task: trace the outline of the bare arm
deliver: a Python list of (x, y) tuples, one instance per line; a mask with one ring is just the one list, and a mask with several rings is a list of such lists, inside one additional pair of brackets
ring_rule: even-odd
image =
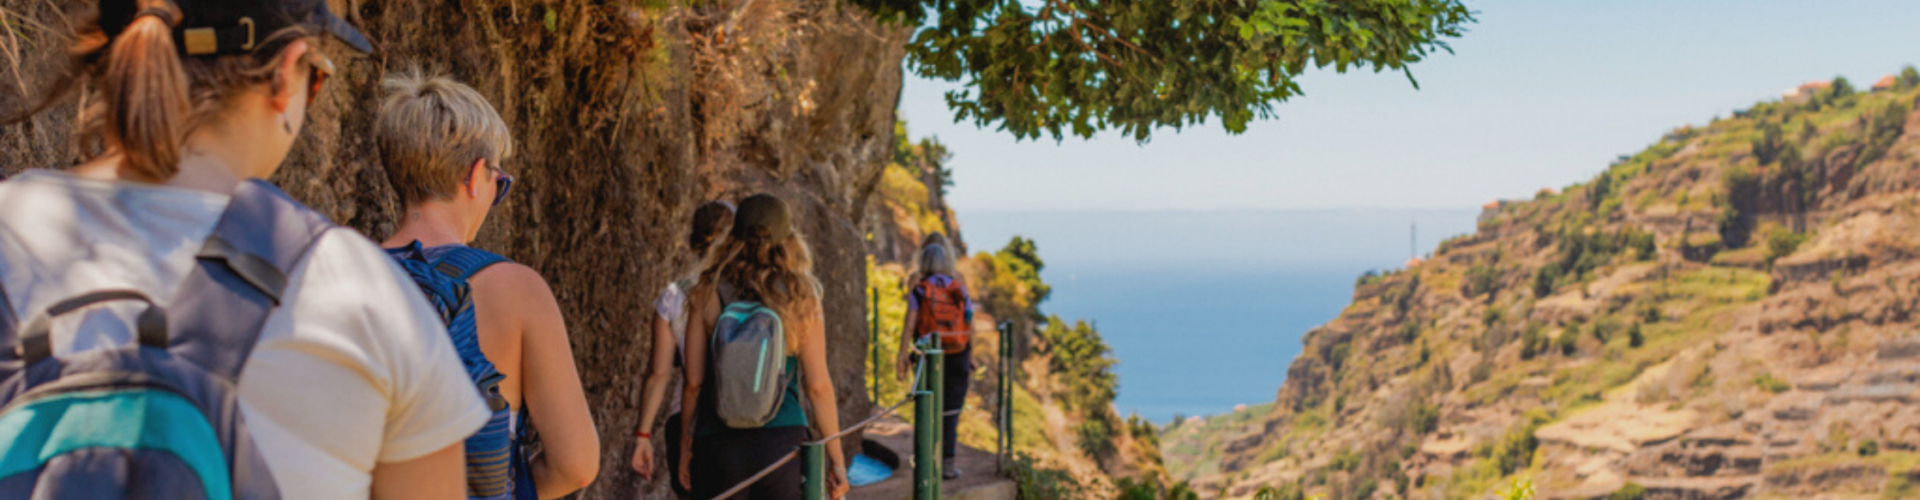
[(597, 476), (599, 461), (599, 440), (589, 412), (563, 319), (551, 290), (542, 278), (531, 269), (519, 264), (501, 264), (484, 272), (475, 279), (476, 302), (485, 301), (489, 308), (504, 308), (521, 327), (522, 404), (530, 413), (529, 422), (540, 434), (545, 451), (531, 463), (533, 477), (541, 499), (557, 498), (584, 488)]
[[(803, 380), (812, 411), (812, 420), (818, 437), (822, 438), (839, 433), (841, 429), (837, 408), (837, 401), (827, 361), (824, 323), (820, 306), (817, 302), (808, 320), (801, 322), (803, 341), (800, 352)], [(841, 446), (837, 440), (825, 443), (825, 450), (829, 460), (830, 472), (838, 483), (832, 496), (836, 498), (844, 494), (847, 482), (845, 477), (846, 463)]]
[(671, 330), (671, 325), (666, 318), (656, 316), (653, 325), (653, 344), (645, 388), (645, 392), (640, 423), (640, 431), (645, 432), (653, 428), (673, 375), (674, 367), (673, 357), (677, 346)]
[(900, 337), (899, 347), (897, 351), (896, 361), (897, 367), (897, 378), (904, 380), (909, 377), (910, 361), (910, 354), (914, 348), (913, 332), (917, 330), (918, 317), (917, 310), (912, 303), (909, 303)]
[[(677, 347), (669, 321), (663, 316), (656, 315), (652, 327), (652, 345), (648, 371), (644, 383), (644, 395), (637, 433), (650, 433), (655, 427), (656, 420), (671, 381), (673, 373), (673, 354)], [(638, 438), (632, 460), (636, 471), (646, 478), (651, 478), (652, 472), (653, 443), (650, 438)]]
[(441, 499), (449, 500), (466, 498), (464, 441), (457, 441), (449, 447), (415, 459), (399, 462), (377, 463), (372, 471), (371, 496), (372, 500)]
[(718, 300), (709, 284), (694, 287), (687, 307), (688, 321), (683, 357), (685, 378), (682, 401), (682, 423), (681, 442), (676, 444), (681, 447), (679, 472), (682, 485), (691, 491), (690, 474), (690, 465), (694, 451), (692, 446), (701, 392), (706, 372), (708, 344), (714, 321), (714, 312), (718, 310)]

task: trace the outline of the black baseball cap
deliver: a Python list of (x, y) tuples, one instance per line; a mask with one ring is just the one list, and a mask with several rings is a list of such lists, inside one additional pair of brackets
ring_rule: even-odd
[(789, 209), (786, 203), (778, 197), (768, 194), (757, 194), (742, 200), (735, 216), (731, 237), (756, 242), (777, 242), (785, 239), (791, 233), (791, 218)]
[[(180, 10), (182, 17), (173, 27), (176, 45), (186, 56), (213, 56), (251, 53), (267, 37), (285, 28), (296, 26), (306, 27), (316, 33), (328, 33), (361, 53), (372, 53), (371, 45), (363, 34), (331, 11), (325, 0), (168, 0)], [(99, 26), (110, 37), (116, 37), (142, 13), (136, 0), (101, 0), (99, 4)]]

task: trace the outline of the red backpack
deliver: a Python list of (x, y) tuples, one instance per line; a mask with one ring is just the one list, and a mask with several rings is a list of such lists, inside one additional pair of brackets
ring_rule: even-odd
[(935, 333), (940, 334), (941, 349), (946, 353), (951, 354), (965, 350), (968, 346), (971, 334), (971, 325), (966, 324), (967, 294), (959, 281), (951, 279), (945, 280), (945, 285), (936, 285), (932, 279), (926, 279), (915, 285), (913, 293), (919, 297), (918, 320), (916, 326), (915, 338), (922, 338)]

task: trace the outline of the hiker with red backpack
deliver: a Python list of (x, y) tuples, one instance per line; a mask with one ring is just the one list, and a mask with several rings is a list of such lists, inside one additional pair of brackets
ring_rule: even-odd
[[(827, 343), (820, 285), (813, 274), (810, 250), (793, 222), (787, 204), (773, 195), (760, 194), (741, 200), (729, 235), (714, 249), (688, 299), (682, 422), (685, 431), (680, 438), (678, 481), (698, 499), (709, 499), (751, 479), (810, 439), (822, 439), (840, 433), (837, 402), (827, 360)], [(802, 498), (802, 476), (799, 460), (785, 462), (732, 498), (766, 500)], [(841, 499), (849, 488), (844, 453), (837, 439), (824, 443), (828, 462), (827, 492), (832, 499)]]
[[(397, 230), (382, 245), (432, 303), (472, 383), (463, 390), (484, 395), (491, 411), (484, 427), (466, 437), (467, 494), (469, 499), (520, 500), (559, 498), (585, 487), (596, 477), (599, 464), (599, 442), (579, 378), (566, 328), (554, 295), (543, 278), (530, 267), (470, 246), (493, 208), (506, 198), (514, 179), (501, 166), (512, 153), (512, 139), (505, 123), (478, 91), (445, 77), (425, 76), (416, 72), (388, 77), (373, 134), (388, 181), (401, 197), (404, 216)], [(527, 449), (536, 430), (544, 452), (529, 458)]]
[(319, 46), (330, 37), (363, 54), (371, 47), (358, 31), (316, 1), (102, 0), (61, 5), (72, 17), (51, 25), (70, 29), (69, 63), (52, 79), (51, 94), (19, 120), (56, 105), (76, 119), (79, 164), (63, 169), (23, 171), (0, 184), (0, 446), (7, 453), (0, 474), (0, 498), (337, 499), (455, 499), (463, 492), (463, 439), (485, 423), (488, 408), (474, 390), (432, 308), (377, 246), (354, 231), (342, 229), (264, 181), (286, 160), (333, 68)]
[(913, 286), (907, 297), (907, 309), (897, 364), (897, 375), (902, 379), (908, 379), (913, 363), (919, 362), (921, 357), (913, 346), (921, 339), (937, 338), (943, 354), (944, 371), (943, 384), (943, 461), (946, 465), (943, 476), (948, 479), (956, 479), (962, 474), (954, 460), (957, 448), (958, 411), (964, 407), (973, 368), (970, 346), (973, 304), (962, 276), (958, 273), (949, 241), (943, 234), (933, 233), (926, 236), (916, 258), (916, 269), (909, 281)]

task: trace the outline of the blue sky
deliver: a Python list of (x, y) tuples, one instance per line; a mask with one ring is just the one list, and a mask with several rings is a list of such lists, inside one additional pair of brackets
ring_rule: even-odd
[(1017, 142), (1005, 132), (954, 123), (940, 96), (956, 84), (909, 78), (900, 110), (914, 136), (934, 135), (952, 148), (956, 186), (948, 200), (960, 211), (1401, 208), (1470, 208), (1495, 198), (1525, 197), (1543, 186), (1560, 186), (1591, 177), (1617, 155), (1638, 151), (1674, 126), (1702, 123), (1766, 99), (1804, 81), (1846, 76), (1862, 87), (1920, 57), (1920, 2), (1883, 0), (1768, 1), (1764, 0), (1609, 1), (1465, 0), (1480, 21), (1454, 43), (1455, 55), (1441, 54), (1413, 68), (1422, 88), (1415, 91), (1401, 74), (1315, 72), (1302, 79), (1305, 95), (1277, 107), (1277, 118), (1253, 124), (1244, 135), (1224, 133), (1216, 121), (1181, 132), (1162, 130), (1144, 146), (1112, 133), (1087, 140)]

